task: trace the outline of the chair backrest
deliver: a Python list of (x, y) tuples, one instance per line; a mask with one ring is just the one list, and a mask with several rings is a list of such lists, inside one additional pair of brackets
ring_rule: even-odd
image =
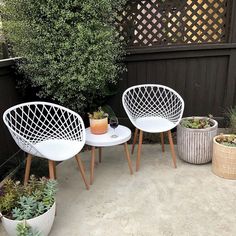
[(143, 84), (141, 85), (137, 85), (129, 88), (123, 93), (122, 100), (123, 106), (128, 116), (131, 121), (141, 117), (161, 117), (167, 119), (175, 124), (179, 123), (182, 117), (184, 109), (184, 102), (181, 96), (177, 92), (170, 88), (166, 86), (155, 84)]
[(3, 120), (10, 132), (13, 138), (19, 147), (23, 150), (34, 155), (37, 155), (37, 150), (34, 149), (34, 145), (42, 141), (50, 139), (62, 139), (78, 141), (85, 143), (85, 129), (83, 121), (81, 117), (76, 113), (62, 106), (51, 103), (45, 102), (30, 102), (28, 103), (23, 103), (12, 107), (6, 110), (3, 115)]

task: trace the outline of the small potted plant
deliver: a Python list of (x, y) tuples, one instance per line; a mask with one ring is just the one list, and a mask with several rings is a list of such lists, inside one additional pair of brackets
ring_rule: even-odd
[(0, 205), (1, 219), (3, 226), (8, 234), (11, 236), (26, 235), (38, 235), (47, 236), (51, 229), (53, 222), (54, 222), (56, 205), (55, 201), (56, 189), (56, 180), (49, 180), (45, 178), (37, 179), (33, 176), (31, 176), (29, 183), (25, 186), (19, 182), (15, 182), (10, 179), (6, 180), (2, 187), (0, 189)]
[(179, 157), (183, 160), (190, 163), (195, 164), (201, 164), (210, 162), (212, 159), (212, 143), (213, 138), (217, 133), (218, 123), (211, 117), (187, 117), (182, 119), (180, 123), (177, 127), (177, 146)]
[(220, 134), (213, 139), (213, 150), (212, 169), (213, 173), (221, 177), (229, 179), (236, 179), (236, 135), (234, 134)]
[(236, 179), (236, 106), (228, 109), (226, 114), (229, 121), (229, 129), (231, 133), (232, 134), (221, 134), (215, 137), (213, 141), (213, 150), (212, 169), (213, 173), (221, 177), (229, 179)]
[(94, 111), (91, 115), (89, 112), (90, 127), (91, 133), (96, 134), (103, 134), (107, 132), (108, 128), (108, 114), (104, 112), (102, 108), (100, 106), (97, 111)]

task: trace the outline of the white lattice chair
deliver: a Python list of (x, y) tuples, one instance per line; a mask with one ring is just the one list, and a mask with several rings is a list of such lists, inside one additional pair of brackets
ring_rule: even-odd
[(172, 89), (166, 86), (155, 84), (144, 84), (138, 85), (128, 88), (123, 94), (122, 99), (123, 106), (132, 124), (136, 127), (134, 136), (134, 140), (132, 148), (132, 153), (133, 153), (138, 133), (138, 130), (140, 130), (139, 138), (138, 153), (136, 161), (136, 169), (138, 172), (140, 165), (141, 148), (143, 136), (143, 132), (156, 133), (161, 133), (162, 150), (164, 153), (164, 132), (168, 132), (168, 136), (171, 148), (172, 157), (175, 169), (176, 167), (176, 159), (172, 137), (171, 133), (171, 129), (177, 126), (181, 119), (183, 114), (184, 106), (184, 101), (178, 93)]
[(45, 158), (49, 160), (49, 172), (50, 178), (56, 178), (55, 165), (55, 161), (63, 161), (76, 156), (76, 158), (79, 168), (87, 189), (89, 188), (86, 179), (82, 162), (78, 154), (85, 144), (85, 129), (83, 121), (78, 114), (64, 107), (54, 104), (46, 102), (28, 102), (30, 103), (25, 103), (14, 106), (6, 110), (3, 115), (3, 119), (17, 145), (28, 154), (27, 158), (24, 183), (28, 182), (30, 171), (32, 156), (35, 156)]

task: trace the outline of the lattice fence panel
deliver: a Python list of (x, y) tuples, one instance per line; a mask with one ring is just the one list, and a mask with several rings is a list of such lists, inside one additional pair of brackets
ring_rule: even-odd
[(116, 24), (122, 38), (127, 42), (129, 46), (148, 46), (166, 44), (206, 43), (219, 42), (225, 42), (227, 38), (227, 20), (230, 15), (229, 0), (161, 0), (147, 0), (137, 1), (133, 0), (128, 2), (124, 10), (119, 13), (117, 19)]

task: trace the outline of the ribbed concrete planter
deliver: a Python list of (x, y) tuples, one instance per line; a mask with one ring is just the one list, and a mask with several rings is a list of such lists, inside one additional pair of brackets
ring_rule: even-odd
[[(212, 149), (213, 137), (217, 135), (217, 131), (218, 125), (217, 121), (210, 119), (210, 121), (213, 125), (214, 126), (204, 129), (194, 129), (186, 128), (180, 125), (181, 123), (177, 126), (177, 146), (179, 157), (183, 160), (189, 163), (196, 164), (202, 164), (210, 162), (212, 159)], [(193, 118), (191, 117), (186, 117), (181, 120)], [(204, 118), (208, 118), (206, 117), (194, 117), (200, 119)]]
[[(218, 136), (216, 136), (213, 140), (213, 150), (212, 169), (213, 173), (217, 175), (218, 176), (228, 179), (236, 179), (236, 148), (234, 147), (229, 147), (216, 142), (216, 140)], [(223, 135), (226, 136), (230, 136), (228, 135)]]

